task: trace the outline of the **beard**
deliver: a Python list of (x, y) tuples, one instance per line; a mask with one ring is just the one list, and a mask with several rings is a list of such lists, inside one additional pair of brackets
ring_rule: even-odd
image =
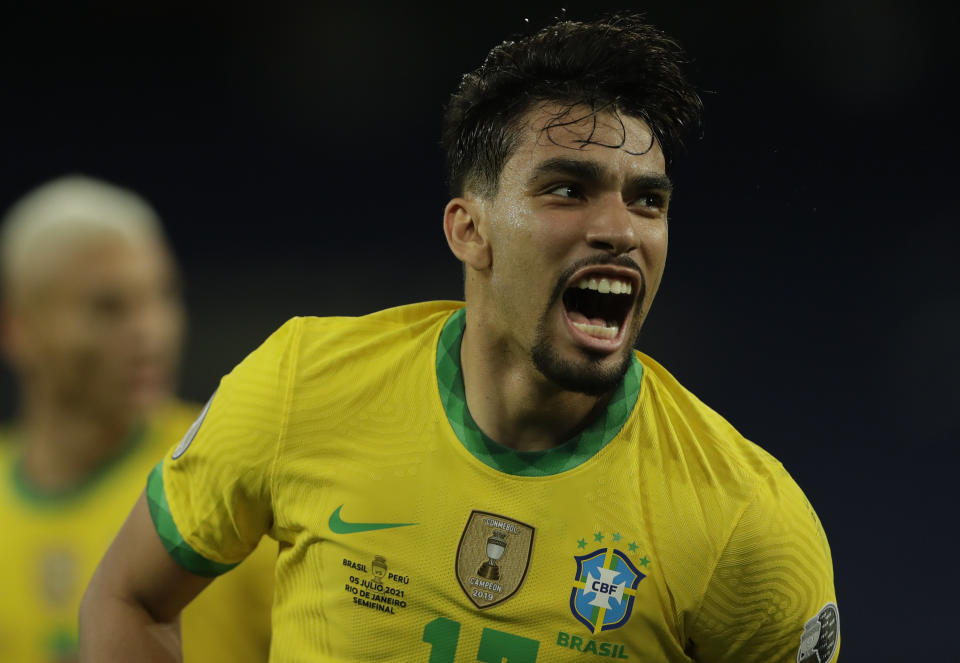
[[(531, 357), (534, 365), (541, 374), (563, 390), (593, 396), (600, 396), (608, 393), (618, 386), (631, 366), (633, 359), (633, 349), (639, 338), (642, 315), (642, 305), (645, 297), (646, 283), (642, 270), (631, 259), (624, 257), (619, 259), (585, 260), (573, 265), (562, 274), (539, 321), (535, 343), (531, 351)], [(585, 266), (594, 264), (616, 264), (636, 269), (641, 278), (640, 291), (635, 304), (636, 308), (631, 317), (623, 322), (629, 328), (623, 332), (634, 334), (633, 342), (622, 349), (623, 355), (618, 362), (611, 363), (614, 358), (604, 354), (585, 353), (576, 359), (565, 358), (560, 355), (550, 337), (547, 321), (550, 310), (560, 302), (567, 283), (574, 273)]]
[(632, 345), (626, 347), (621, 360), (612, 366), (605, 365), (605, 360), (609, 360), (609, 356), (594, 356), (588, 355), (582, 359), (575, 361), (561, 357), (542, 329), (538, 330), (538, 339), (531, 352), (532, 359), (535, 366), (544, 376), (563, 390), (594, 396), (602, 396), (617, 387), (631, 366), (633, 359)]

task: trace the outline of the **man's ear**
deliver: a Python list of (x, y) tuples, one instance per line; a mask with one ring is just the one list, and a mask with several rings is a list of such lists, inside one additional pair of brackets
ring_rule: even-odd
[(473, 197), (457, 197), (448, 202), (444, 211), (444, 230), (447, 241), (454, 255), (468, 267), (478, 270), (488, 269), (493, 261), (489, 242), (485, 236), (486, 229), (480, 225), (484, 210), (481, 201)]

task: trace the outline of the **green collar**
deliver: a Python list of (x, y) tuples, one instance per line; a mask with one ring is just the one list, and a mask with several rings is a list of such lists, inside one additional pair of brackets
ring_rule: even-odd
[(52, 492), (44, 491), (31, 483), (24, 470), (22, 457), (16, 459), (11, 468), (12, 480), (15, 492), (25, 501), (35, 506), (46, 508), (63, 507), (73, 504), (80, 498), (88, 494), (118, 465), (140, 447), (147, 434), (148, 426), (144, 424), (136, 426), (121, 449), (113, 456), (106, 460), (77, 484), (62, 491)]
[(516, 451), (493, 440), (480, 430), (469, 412), (466, 402), (460, 355), (462, 338), (465, 325), (465, 309), (460, 309), (451, 315), (441, 331), (437, 350), (436, 369), (441, 400), (451, 427), (465, 448), (477, 459), (489, 466), (504, 473), (521, 476), (549, 476), (573, 469), (594, 456), (618, 434), (630, 415), (638, 398), (643, 372), (643, 366), (635, 356), (624, 378), (614, 392), (605, 412), (575, 437), (552, 449), (532, 452)]

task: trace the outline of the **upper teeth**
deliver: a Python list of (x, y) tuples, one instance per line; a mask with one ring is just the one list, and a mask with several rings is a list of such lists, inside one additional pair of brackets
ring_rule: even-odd
[(628, 281), (614, 278), (598, 278), (585, 277), (575, 284), (577, 288), (594, 290), (601, 293), (628, 294), (632, 294), (632, 283)]

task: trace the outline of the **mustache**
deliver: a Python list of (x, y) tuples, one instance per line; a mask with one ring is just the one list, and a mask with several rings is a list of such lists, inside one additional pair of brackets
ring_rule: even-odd
[(571, 265), (561, 273), (549, 300), (548, 307), (552, 305), (561, 298), (571, 278), (577, 271), (590, 266), (614, 266), (628, 268), (639, 274), (640, 280), (640, 288), (637, 298), (637, 302), (643, 302), (645, 297), (646, 283), (645, 276), (638, 263), (628, 256), (620, 256), (612, 257), (608, 255), (599, 255), (581, 259)]

